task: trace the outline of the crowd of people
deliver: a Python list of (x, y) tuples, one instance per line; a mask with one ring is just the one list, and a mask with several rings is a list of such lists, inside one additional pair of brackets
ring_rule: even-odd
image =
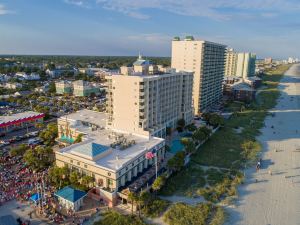
[[(22, 159), (22, 156), (11, 156), (8, 151), (0, 151), (0, 206), (11, 200), (16, 200), (22, 203), (30, 203), (32, 210), (28, 215), (25, 223), (18, 223), (21, 224), (28, 224), (33, 217), (33, 213), (39, 217), (58, 224), (68, 221), (74, 224), (82, 224), (87, 217), (82, 218), (75, 215), (75, 213), (68, 212), (66, 216), (63, 216), (60, 212), (62, 211), (60, 206), (54, 197), (55, 190), (53, 186), (51, 186), (48, 180), (48, 168), (43, 171), (35, 172), (26, 165)], [(35, 195), (39, 196), (35, 199), (31, 197)]]
[(33, 174), (32, 170), (29, 169), (22, 161), (21, 156), (16, 156), (12, 157), (8, 155), (2, 155), (0, 158), (0, 203), (2, 204), (8, 201), (15, 199), (22, 201), (27, 200), (31, 195), (39, 181), (38, 176), (39, 178), (40, 174)]
[[(65, 219), (62, 216), (55, 212), (54, 205), (55, 205), (53, 195), (55, 191), (51, 185), (47, 182), (47, 176), (48, 170), (41, 171), (39, 172), (35, 172), (28, 167), (23, 161), (21, 156), (10, 156), (8, 152), (3, 152), (2, 150), (2, 154), (0, 157), (0, 206), (11, 200), (16, 200), (20, 202), (26, 202), (31, 203), (36, 212), (54, 222), (60, 223)], [(34, 194), (38, 194), (39, 198), (35, 201), (32, 199), (30, 199)], [(28, 216), (32, 219), (32, 212)]]

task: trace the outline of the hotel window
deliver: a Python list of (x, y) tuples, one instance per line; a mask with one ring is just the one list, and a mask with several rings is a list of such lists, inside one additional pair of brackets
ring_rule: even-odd
[(111, 174), (112, 173), (108, 172), (108, 176), (111, 176)]
[(110, 179), (108, 179), (107, 182), (109, 186), (112, 185), (113, 185), (113, 181)]
[(77, 162), (77, 165), (80, 165), (80, 162)]
[(85, 163), (84, 167), (87, 168), (87, 165)]
[(70, 163), (73, 163), (73, 160), (70, 160)]

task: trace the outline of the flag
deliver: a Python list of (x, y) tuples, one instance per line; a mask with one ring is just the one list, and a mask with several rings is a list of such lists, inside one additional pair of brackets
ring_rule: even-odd
[(147, 159), (151, 159), (155, 157), (155, 153), (154, 155), (151, 151), (149, 153), (148, 151), (145, 155), (146, 160)]

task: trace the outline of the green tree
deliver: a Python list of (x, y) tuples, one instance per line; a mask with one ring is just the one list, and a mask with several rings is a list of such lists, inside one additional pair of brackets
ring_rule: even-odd
[(82, 140), (83, 134), (79, 134), (76, 138), (74, 142), (74, 143), (78, 143), (82, 142)]
[(94, 223), (94, 225), (146, 225), (141, 219), (135, 216), (131, 215), (122, 215), (115, 211), (107, 211), (102, 217), (100, 221)]
[(214, 113), (210, 115), (209, 120), (208, 122), (210, 122), (208, 123), (214, 127), (218, 127), (216, 126), (222, 125), (224, 124), (224, 120), (222, 116), (215, 113)]
[(43, 170), (51, 166), (54, 160), (54, 155), (53, 151), (50, 147), (46, 147), (38, 146), (36, 148), (27, 150), (25, 153), (23, 158), (26, 164), (34, 170), (39, 171), (39, 170)]
[(137, 197), (135, 193), (133, 192), (129, 192), (127, 199), (130, 203), (131, 201), (131, 215), (133, 215), (133, 206), (135, 201)]
[(154, 181), (152, 185), (152, 189), (156, 192), (155, 193), (157, 193), (157, 191), (161, 189), (164, 185), (166, 181), (166, 177), (162, 175), (160, 176), (158, 176)]
[(10, 155), (13, 156), (22, 156), (26, 151), (26, 149), (27, 151), (29, 147), (25, 144), (22, 144), (17, 147), (11, 149), (10, 151)]
[(182, 118), (177, 121), (177, 126), (183, 129), (184, 128), (186, 123), (184, 119)]
[(151, 201), (152, 197), (150, 193), (147, 191), (142, 191), (140, 194), (140, 201), (141, 205), (145, 208), (145, 211), (149, 211), (147, 210), (148, 208), (148, 206)]
[(184, 138), (186, 137), (180, 139), (181, 145), (182, 143), (185, 147), (189, 142), (189, 138)]
[(43, 141), (46, 145), (51, 146), (53, 146), (55, 142), (55, 139), (58, 135), (58, 129), (56, 123), (49, 123), (46, 128), (42, 131), (40, 132), (39, 136)]
[(184, 165), (185, 157), (185, 153), (183, 151), (179, 151), (181, 152), (178, 152), (169, 160), (167, 164), (169, 169), (176, 171), (179, 171)]
[(50, 82), (49, 87), (49, 93), (56, 93), (56, 89), (55, 82)]
[(68, 167), (60, 167), (54, 166), (49, 169), (48, 175), (49, 179), (51, 182), (55, 187), (60, 189), (61, 187), (66, 186), (70, 184), (69, 178), (70, 170), (69, 171)]
[(195, 141), (201, 142), (200, 143), (205, 140), (210, 136), (211, 132), (211, 130), (205, 126), (203, 127), (198, 128), (193, 134), (192, 137)]
[(85, 175), (85, 177), (84, 175), (81, 179), (82, 186), (83, 185), (88, 189), (93, 182), (94, 182), (94, 178), (90, 176)]
[(193, 141), (189, 140), (187, 144), (185, 146), (185, 151), (187, 154), (194, 153), (196, 151), (196, 147)]

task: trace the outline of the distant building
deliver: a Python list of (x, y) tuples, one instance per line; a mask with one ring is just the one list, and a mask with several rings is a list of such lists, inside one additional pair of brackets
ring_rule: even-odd
[(15, 74), (19, 79), (26, 80), (40, 80), (40, 75), (36, 73), (26, 74), (28, 73), (23, 72), (19, 72)]
[(177, 69), (177, 70), (194, 72), (193, 99), (195, 116), (207, 110), (214, 105), (219, 103), (222, 97), (222, 84), (224, 75), (225, 55), (226, 46), (224, 45), (202, 40), (196, 40), (191, 36), (187, 36), (183, 41), (179, 37), (175, 37), (172, 42), (172, 58), (171, 67)]
[(269, 58), (265, 58), (264, 61), (265, 64), (272, 64), (273, 60), (270, 56)]
[(15, 98), (16, 97), (21, 96), (27, 96), (33, 93), (31, 92), (33, 91), (28, 90), (26, 91), (19, 91), (14, 93)]
[(73, 82), (73, 95), (76, 96), (89, 96), (95, 94), (93, 95), (98, 95), (100, 92), (100, 88), (97, 84), (86, 81), (80, 80), (78, 80)]
[(105, 74), (104, 76), (109, 74), (109, 70), (104, 68), (97, 68), (89, 67), (87, 68), (80, 68), (78, 69), (80, 73), (87, 74), (85, 75), (92, 76), (102, 76), (100, 75)]
[(256, 55), (251, 53), (237, 53), (232, 49), (228, 49), (226, 55), (225, 72), (225, 76), (235, 76), (240, 77), (245, 79), (246, 78), (252, 76), (254, 76), (256, 72), (256, 64), (255, 66), (256, 59)]
[(15, 82), (13, 83), (6, 83), (3, 85), (1, 85), (5, 88), (9, 89), (13, 89), (22, 88), (23, 85), (20, 83)]
[(65, 80), (61, 80), (63, 81), (59, 81), (55, 82), (56, 89), (56, 93), (59, 94), (65, 94), (77, 96), (88, 96), (93, 95), (91, 94), (98, 95), (100, 92), (100, 88), (97, 84), (86, 81), (80, 80), (73, 81), (73, 82)]
[(72, 82), (64, 80), (60, 81), (55, 82), (56, 92), (58, 94), (66, 94), (71, 95), (73, 92), (73, 87)]
[(234, 100), (245, 101), (249, 101), (249, 102), (255, 99), (255, 95), (256, 93), (255, 89), (254, 89), (250, 87), (245, 83), (237, 83), (239, 84), (234, 84), (232, 87), (233, 92), (233, 96)]
[(36, 124), (37, 123), (42, 123), (45, 115), (46, 114), (29, 111), (26, 111), (28, 112), (19, 113), (7, 116), (0, 116), (0, 134), (5, 134), (10, 132), (16, 130), (28, 127), (30, 127)]
[(244, 101), (249, 102), (255, 99), (256, 90), (249, 85), (248, 83), (242, 82), (235, 82), (237, 83), (229, 84), (224, 84), (223, 89), (223, 93), (228, 97), (233, 100), (240, 101)]
[(251, 53), (238, 53), (237, 58), (237, 63), (236, 76), (244, 78), (252, 76), (255, 76), (255, 67), (256, 55)]
[(78, 74), (78, 70), (76, 69), (56, 69), (52, 70), (48, 69), (46, 70), (46, 74), (52, 78), (57, 78), (62, 75), (62, 74), (67, 72), (74, 73), (74, 75)]
[(135, 72), (134, 71), (133, 67), (121, 66), (120, 69), (120, 73), (123, 75), (131, 75)]
[(227, 49), (226, 55), (225, 70), (225, 76), (236, 76), (237, 64), (237, 53), (232, 49)]
[(140, 53), (138, 59), (134, 62), (132, 67), (130, 67), (124, 66), (120, 67), (120, 73), (123, 75), (146, 75), (157, 74), (161, 71), (158, 70), (158, 66), (151, 63), (149, 60), (143, 59), (143, 58)]
[(252, 76), (254, 77), (249, 77), (243, 81), (251, 86), (250, 87), (254, 88), (255, 89), (259, 88), (262, 84), (262, 79), (256, 76)]
[(0, 82), (7, 82), (10, 78), (8, 75), (4, 74), (0, 74)]
[(49, 84), (46, 84), (40, 87), (35, 88), (35, 92), (45, 93), (49, 91)]

